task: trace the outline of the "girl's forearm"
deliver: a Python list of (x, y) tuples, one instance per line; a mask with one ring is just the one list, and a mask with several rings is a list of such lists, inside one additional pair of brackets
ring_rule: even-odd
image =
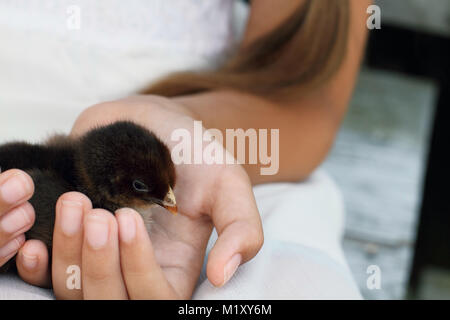
[[(306, 178), (323, 160), (332, 144), (336, 132), (340, 122), (331, 111), (331, 106), (327, 106), (325, 102), (314, 98), (303, 98), (302, 106), (298, 108), (298, 103), (292, 104), (285, 102), (276, 102), (257, 96), (234, 91), (212, 91), (200, 94), (173, 98), (174, 102), (183, 105), (194, 119), (201, 120), (205, 128), (215, 128), (221, 131), (225, 141), (226, 134), (225, 130), (241, 128), (245, 130), (254, 128), (257, 133), (259, 129), (268, 129), (269, 154), (274, 160), (274, 155), (270, 155), (271, 146), (270, 129), (279, 129), (279, 143), (275, 148), (279, 153), (279, 168), (277, 173), (272, 175), (261, 175), (261, 168), (268, 167), (268, 164), (248, 164), (248, 160), (244, 166), (253, 184), (280, 181), (294, 181)], [(248, 159), (249, 151), (249, 141), (247, 139), (245, 153)], [(262, 142), (258, 138), (258, 143)]]

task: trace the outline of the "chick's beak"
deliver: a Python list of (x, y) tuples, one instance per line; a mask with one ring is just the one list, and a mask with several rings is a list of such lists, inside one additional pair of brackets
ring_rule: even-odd
[(172, 189), (169, 185), (169, 190), (166, 195), (163, 201), (163, 207), (165, 208), (173, 214), (177, 214), (177, 209), (176, 200)]

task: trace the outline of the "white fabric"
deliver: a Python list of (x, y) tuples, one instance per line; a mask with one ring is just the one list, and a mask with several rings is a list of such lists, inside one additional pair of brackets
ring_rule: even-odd
[[(68, 132), (79, 112), (92, 104), (130, 94), (157, 77), (172, 71), (211, 66), (231, 48), (239, 32), (232, 30), (233, 15), (237, 12), (245, 18), (245, 10), (235, 11), (228, 0), (151, 0), (122, 1), (118, 0), (45, 0), (2, 0), (0, 4), (0, 71), (0, 143), (14, 139), (38, 141), (55, 132)], [(194, 299), (239, 299), (361, 298), (353, 281), (340, 246), (343, 222), (342, 200), (335, 185), (325, 173), (318, 171), (306, 182), (295, 184), (271, 184), (254, 187), (265, 230), (265, 245), (255, 259), (239, 268), (235, 276), (227, 285), (220, 289), (213, 288), (202, 274)], [(0, 299), (52, 299), (51, 291), (31, 287), (10, 276), (0, 276)], [(81, 30), (66, 30), (66, 7), (73, 4), (80, 5), (82, 14)], [(243, 27), (245, 19), (241, 19), (239, 25)]]
[[(243, 23), (233, 23), (245, 14), (243, 6), (231, 0), (135, 0), (131, 1), (113, 0), (1, 0), (0, 5), (0, 38), (1, 42), (0, 59), (3, 63), (0, 78), (0, 105), (8, 98), (47, 103), (71, 100), (85, 105), (120, 97), (134, 92), (156, 78), (173, 71), (213, 66), (237, 42)], [(75, 16), (79, 17), (79, 25), (75, 20)], [(80, 29), (73, 29), (78, 24)]]
[[(344, 210), (341, 196), (335, 184), (325, 172), (318, 170), (307, 181), (300, 183), (279, 183), (267, 184), (254, 187), (255, 198), (262, 218), (265, 237), (265, 243), (262, 249), (254, 259), (240, 267), (233, 278), (222, 288), (215, 288), (205, 278), (204, 269), (201, 277), (200, 284), (194, 295), (194, 299), (360, 299), (361, 297), (348, 268), (340, 243), (342, 238)], [(217, 238), (216, 232), (211, 238), (208, 247), (208, 251)]]

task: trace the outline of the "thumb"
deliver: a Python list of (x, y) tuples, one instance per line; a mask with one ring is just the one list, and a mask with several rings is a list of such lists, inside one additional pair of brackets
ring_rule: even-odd
[(213, 223), (218, 233), (218, 238), (213, 248), (209, 254), (206, 271), (209, 281), (215, 286), (222, 286), (233, 276), (239, 265), (246, 262), (254, 257), (258, 252), (262, 246), (264, 237), (259, 213), (256, 204), (251, 186), (247, 181), (241, 181), (237, 184), (235, 180), (233, 183), (226, 182), (218, 190), (211, 215)]

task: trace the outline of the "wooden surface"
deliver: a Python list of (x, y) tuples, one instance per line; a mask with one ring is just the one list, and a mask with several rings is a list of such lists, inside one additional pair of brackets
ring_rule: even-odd
[[(433, 108), (436, 91), (434, 83), (427, 80), (408, 77), (393, 73), (365, 69), (361, 73), (352, 103), (336, 142), (324, 166), (341, 188), (344, 198), (347, 212), (344, 248), (350, 266), (365, 298), (372, 299), (400, 299), (404, 297), (416, 231), (416, 220), (420, 204), (424, 166), (428, 143), (430, 122), (433, 114)], [(367, 275), (366, 270), (369, 265), (378, 265), (381, 270), (382, 281), (380, 290), (369, 290), (366, 285)]]

